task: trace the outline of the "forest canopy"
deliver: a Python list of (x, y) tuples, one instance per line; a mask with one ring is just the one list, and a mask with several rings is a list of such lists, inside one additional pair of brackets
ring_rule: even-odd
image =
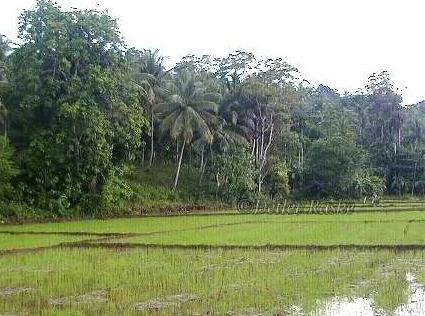
[(192, 188), (200, 198), (209, 196), (227, 203), (237, 200), (261, 197), (273, 199), (294, 198), (354, 198), (375, 197), (384, 194), (425, 194), (425, 107), (423, 103), (407, 106), (402, 105), (402, 96), (393, 85), (389, 73), (385, 71), (370, 74), (367, 85), (354, 93), (341, 93), (325, 85), (312, 86), (302, 79), (297, 69), (280, 58), (262, 59), (248, 52), (237, 51), (223, 57), (188, 55), (171, 68), (167, 68), (160, 51), (140, 48), (128, 48), (120, 34), (116, 21), (105, 12), (74, 9), (68, 12), (49, 0), (39, 0), (35, 9), (23, 11), (19, 21), (19, 44), (13, 44), (2, 35), (0, 40), (0, 210), (5, 216), (15, 208), (43, 209), (61, 216), (75, 208), (87, 214), (132, 195), (124, 175), (129, 166), (148, 169), (173, 165), (169, 183), (169, 192), (178, 191), (183, 168), (195, 169), (200, 179)]

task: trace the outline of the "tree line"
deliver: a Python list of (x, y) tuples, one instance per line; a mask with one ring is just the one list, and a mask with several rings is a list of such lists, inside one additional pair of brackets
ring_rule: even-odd
[(402, 106), (402, 96), (393, 85), (387, 72), (374, 73), (368, 79), (368, 84), (357, 92), (341, 94), (325, 85), (313, 87), (300, 77), (298, 70), (281, 59), (258, 59), (252, 53), (237, 51), (224, 57), (188, 55), (169, 70), (158, 50), (128, 48), (120, 34), (116, 21), (106, 13), (94, 10), (64, 10), (50, 0), (38, 0), (35, 10), (24, 10), (19, 21), (19, 44), (12, 45), (3, 35), (0, 42), (0, 124), (3, 134), (0, 138), (0, 199), (5, 206), (15, 202), (50, 210), (65, 210), (78, 206), (84, 209), (98, 206), (106, 184), (119, 183), (123, 166), (130, 164), (148, 168), (165, 163), (175, 164), (175, 172), (170, 182), (171, 190), (178, 190), (182, 164), (199, 170), (199, 182), (210, 182), (219, 198), (228, 201), (264, 196), (271, 198), (359, 198), (391, 194), (423, 194), (425, 190), (425, 116), (423, 103), (409, 106)]

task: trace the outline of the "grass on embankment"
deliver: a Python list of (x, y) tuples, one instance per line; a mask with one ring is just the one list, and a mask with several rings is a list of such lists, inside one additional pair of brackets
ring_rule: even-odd
[[(316, 252), (306, 251), (283, 251), (277, 252), (254, 250), (171, 250), (147, 249), (120, 251), (104, 249), (57, 249), (31, 254), (4, 256), (0, 258), (0, 313), (13, 314), (71, 315), (136, 315), (148, 313), (147, 306), (151, 303), (155, 308), (155, 315), (204, 315), (208, 314), (223, 315), (258, 314), (262, 312), (275, 313), (289, 311), (292, 306), (297, 306), (307, 313), (322, 310), (327, 302), (334, 297), (371, 297), (375, 301), (374, 308), (392, 313), (400, 303), (406, 302), (409, 294), (406, 272), (411, 271), (420, 276), (425, 273), (424, 252), (408, 252), (398, 253), (386, 251), (369, 252), (327, 251)], [(397, 291), (393, 291), (393, 284), (397, 284)], [(142, 311), (136, 311), (137, 305)]]
[(86, 236), (82, 235), (80, 236), (58, 235), (46, 235), (24, 234), (10, 234), (0, 233), (0, 252), (3, 250), (24, 249), (31, 248), (47, 247), (57, 245), (66, 242), (72, 242), (86, 240), (94, 238), (93, 236)]

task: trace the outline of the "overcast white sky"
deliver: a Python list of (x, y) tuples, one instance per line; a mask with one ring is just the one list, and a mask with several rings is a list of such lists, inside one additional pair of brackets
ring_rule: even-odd
[[(198, 54), (225, 55), (237, 49), (253, 52), (256, 56), (271, 57), (280, 57), (300, 69), (304, 78), (315, 84), (322, 83), (342, 91), (354, 91), (364, 85), (369, 74), (377, 71), (388, 70), (397, 86), (402, 89), (406, 105), (425, 99), (424, 73), (425, 69), (425, 43), (424, 39), (425, 21), (425, 0), (251, 0), (79, 0), (57, 0), (64, 7), (74, 7), (107, 9), (113, 17), (118, 18), (121, 31), (129, 46), (140, 48), (157, 48), (173, 62), (189, 53)], [(23, 9), (33, 7), (36, 0), (2, 1), (0, 12), (0, 32), (12, 39), (16, 39), (19, 14)]]

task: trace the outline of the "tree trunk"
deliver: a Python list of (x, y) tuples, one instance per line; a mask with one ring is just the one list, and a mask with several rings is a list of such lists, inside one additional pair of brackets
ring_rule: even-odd
[(257, 187), (258, 193), (261, 193), (262, 185), (262, 180), (263, 182), (262, 177), (262, 175), (260, 174), (259, 173)]
[(415, 188), (416, 178), (417, 162), (416, 160), (414, 166), (413, 179), (411, 192), (411, 196), (413, 197)]
[(142, 167), (144, 167), (145, 157), (145, 145), (142, 145), (142, 158), (141, 156), (142, 160), (141, 161)]
[(212, 147), (212, 142), (210, 145), (209, 143), (210, 157), (212, 163), (214, 160), (214, 155)]
[(173, 190), (175, 190), (177, 186), (180, 172), (182, 160), (183, 155), (186, 141), (184, 140), (181, 148), (180, 155), (178, 162), (178, 164), (176, 173), (174, 181)]
[(154, 121), (153, 112), (152, 110), (151, 117), (151, 147), (150, 158), (148, 168), (150, 168), (152, 166), (154, 154)]
[(300, 156), (301, 160), (300, 158), (301, 162), (301, 167), (303, 167), (304, 163), (304, 147), (303, 140), (304, 138), (303, 134), (303, 130), (301, 130), (301, 151), (300, 155), (301, 154)]
[(201, 154), (200, 167), (200, 171), (203, 172), (204, 160), (204, 145), (202, 145)]

